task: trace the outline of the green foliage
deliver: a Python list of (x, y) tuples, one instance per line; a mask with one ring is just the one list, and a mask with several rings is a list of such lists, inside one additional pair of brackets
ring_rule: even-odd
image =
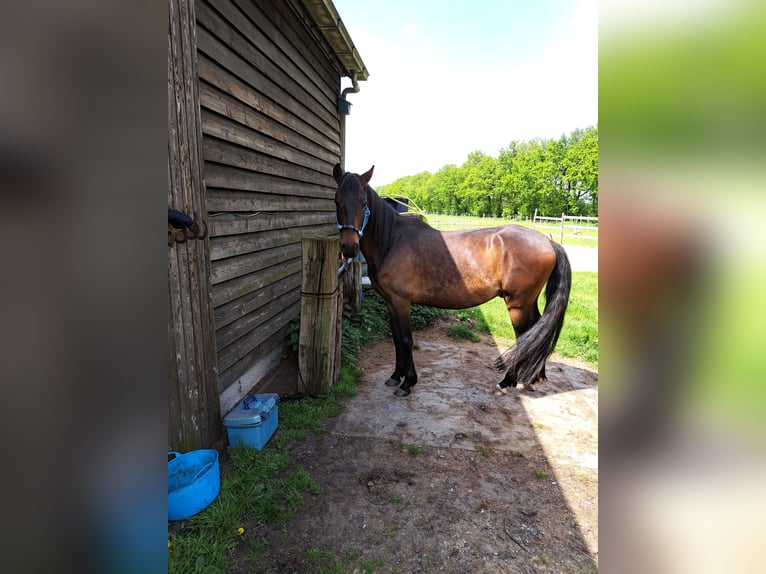
[(462, 166), (446, 165), (434, 174), (427, 172), (401, 178), (377, 189), (381, 195), (408, 197), (426, 212), (456, 215), (478, 215), (509, 218), (531, 217), (537, 209), (538, 215), (558, 217), (562, 214), (596, 216), (598, 212), (598, 127), (591, 126), (562, 136), (557, 140), (538, 139), (525, 142), (512, 141), (507, 148), (501, 149), (497, 158), (486, 155), (479, 151), (471, 152)]

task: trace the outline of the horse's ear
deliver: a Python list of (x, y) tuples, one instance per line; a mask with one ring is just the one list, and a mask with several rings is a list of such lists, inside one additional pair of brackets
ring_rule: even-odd
[(334, 165), (333, 172), (333, 177), (335, 178), (336, 182), (340, 183), (340, 180), (343, 174), (343, 170), (340, 165), (341, 164), (337, 163)]
[(371, 179), (373, 172), (374, 168), (374, 164), (370, 169), (359, 177), (360, 183), (363, 190), (368, 184)]

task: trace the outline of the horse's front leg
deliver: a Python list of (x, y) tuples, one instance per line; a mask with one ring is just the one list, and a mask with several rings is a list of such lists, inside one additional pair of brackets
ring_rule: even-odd
[(385, 383), (386, 386), (393, 387), (398, 387), (401, 383), (401, 379), (405, 373), (405, 368), (401, 342), (401, 334), (399, 326), (399, 322), (395, 319), (395, 315), (391, 305), (388, 303), (390, 325), (395, 349), (395, 359), (396, 357), (395, 370)]
[[(410, 302), (402, 300), (393, 300), (389, 305), (389, 310), (397, 353), (397, 365), (394, 374), (397, 378), (403, 376), (404, 380), (394, 394), (400, 397), (405, 397), (409, 395), (413, 386), (417, 383), (417, 379), (412, 352), (413, 343), (410, 319)], [(394, 376), (389, 381), (394, 382)]]

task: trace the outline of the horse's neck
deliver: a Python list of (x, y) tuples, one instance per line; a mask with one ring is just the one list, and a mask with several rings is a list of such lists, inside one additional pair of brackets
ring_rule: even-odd
[(388, 254), (392, 246), (393, 228), (397, 223), (388, 212), (391, 208), (386, 203), (369, 185), (366, 190), (368, 195), (368, 205), (371, 213), (367, 228), (360, 243), (360, 248), (367, 262), (375, 268), (381, 264)]

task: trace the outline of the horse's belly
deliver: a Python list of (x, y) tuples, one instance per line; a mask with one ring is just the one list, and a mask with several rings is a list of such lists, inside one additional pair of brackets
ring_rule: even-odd
[(484, 284), (479, 285), (464, 281), (456, 281), (452, 282), (435, 280), (428, 285), (410, 291), (409, 298), (414, 303), (449, 309), (461, 309), (480, 305), (497, 296), (500, 291), (497, 286)]

